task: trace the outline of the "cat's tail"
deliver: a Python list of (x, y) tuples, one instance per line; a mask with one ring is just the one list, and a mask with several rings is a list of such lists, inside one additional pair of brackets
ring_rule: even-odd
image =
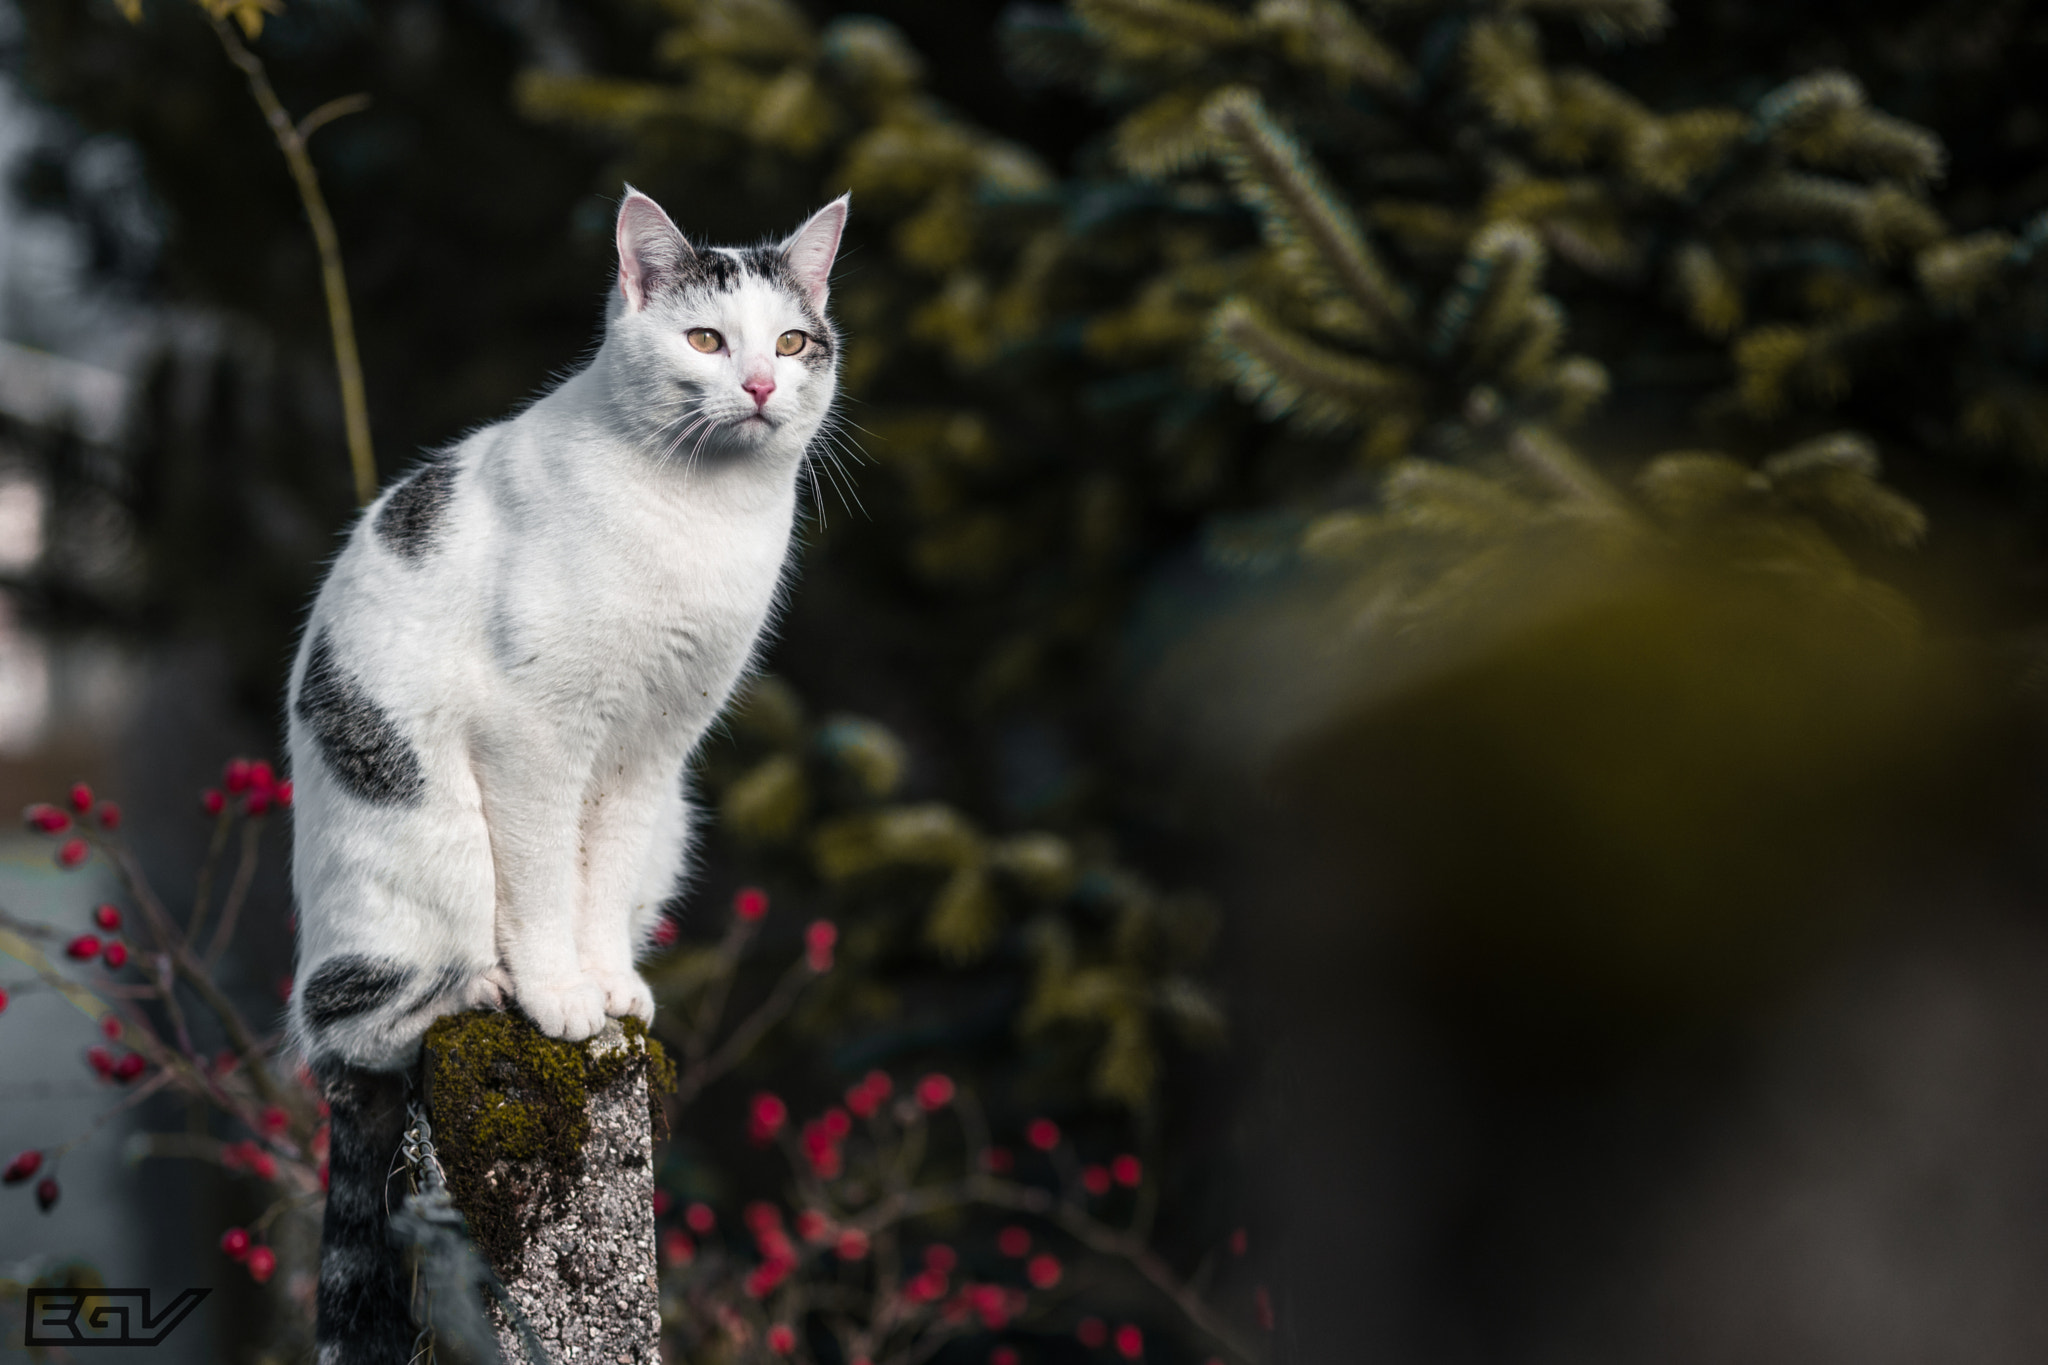
[(401, 1255), (390, 1239), (387, 1187), (407, 1124), (407, 1079), (403, 1073), (376, 1072), (328, 1061), (313, 1068), (330, 1111), (329, 1183), (322, 1232), (315, 1335), (318, 1365), (403, 1365), (413, 1357), (416, 1335)]

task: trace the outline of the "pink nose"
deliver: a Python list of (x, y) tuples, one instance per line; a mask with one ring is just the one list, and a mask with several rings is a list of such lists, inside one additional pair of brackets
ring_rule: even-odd
[(776, 386), (773, 377), (762, 375), (746, 379), (741, 387), (753, 397), (758, 408), (764, 407), (769, 398), (775, 390)]

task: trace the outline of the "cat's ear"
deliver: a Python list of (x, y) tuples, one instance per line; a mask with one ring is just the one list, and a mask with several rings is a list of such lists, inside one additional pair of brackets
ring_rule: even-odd
[(676, 286), (695, 259), (695, 251), (655, 200), (628, 185), (616, 222), (616, 240), (619, 259), (619, 287), (627, 313), (638, 312), (663, 291)]
[(793, 276), (813, 308), (822, 309), (827, 298), (829, 274), (837, 252), (849, 209), (851, 194), (843, 194), (815, 214), (782, 244), (781, 253)]

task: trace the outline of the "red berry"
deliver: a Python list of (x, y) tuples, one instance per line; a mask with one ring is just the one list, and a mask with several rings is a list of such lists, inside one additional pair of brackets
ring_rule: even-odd
[(1131, 1324), (1124, 1324), (1117, 1329), (1115, 1335), (1115, 1346), (1118, 1352), (1127, 1359), (1136, 1360), (1143, 1355), (1143, 1337), (1139, 1328)]
[(111, 831), (119, 828), (122, 818), (122, 809), (113, 801), (103, 801), (98, 805), (97, 818), (102, 828)]
[(923, 1259), (926, 1269), (939, 1276), (949, 1275), (957, 1265), (958, 1259), (957, 1254), (952, 1247), (943, 1243), (935, 1243), (926, 1248)]
[(842, 1260), (857, 1261), (864, 1259), (870, 1252), (870, 1239), (868, 1234), (862, 1230), (849, 1228), (840, 1231), (835, 1246), (836, 1255)]
[(252, 789), (245, 799), (244, 809), (247, 816), (258, 817), (267, 814), (271, 803), (271, 793), (265, 789)]
[(46, 1177), (35, 1186), (35, 1196), (39, 1209), (46, 1214), (58, 1203), (60, 1195), (60, 1185), (54, 1177)]
[(252, 792), (260, 792), (268, 795), (274, 789), (276, 780), (272, 765), (266, 761), (258, 761), (251, 764), (249, 770), (249, 787)]
[(655, 926), (651, 936), (654, 945), (661, 948), (671, 947), (678, 941), (679, 935), (678, 927), (672, 919), (664, 917)]
[(963, 1296), (969, 1305), (980, 1318), (984, 1327), (991, 1331), (998, 1331), (1007, 1325), (1009, 1314), (1005, 1290), (1000, 1286), (991, 1284), (967, 1285), (963, 1290)]
[(926, 1112), (933, 1112), (950, 1104), (955, 1094), (955, 1083), (947, 1076), (941, 1073), (932, 1073), (921, 1079), (916, 1088), (916, 1101)]
[(133, 1080), (142, 1074), (147, 1065), (145, 1059), (138, 1053), (128, 1053), (113, 1064), (112, 1075), (116, 1080), (125, 1083)]
[(774, 1138), (787, 1119), (787, 1106), (779, 1097), (771, 1093), (764, 1092), (755, 1096), (750, 1106), (749, 1117), (749, 1137), (758, 1144), (763, 1144)]
[(255, 1147), (249, 1155), (250, 1170), (262, 1180), (273, 1180), (277, 1173), (277, 1165), (273, 1156), (268, 1152)]
[(1129, 1187), (1136, 1187), (1142, 1182), (1142, 1165), (1138, 1158), (1129, 1154), (1121, 1154), (1114, 1158), (1110, 1164), (1110, 1173), (1116, 1183)]
[[(864, 1119), (871, 1118), (877, 1111), (886, 1092), (878, 1092), (865, 1080), (849, 1088), (845, 1096), (846, 1106), (852, 1115)], [(870, 1078), (876, 1073), (871, 1073)]]
[(294, 786), (290, 779), (277, 784), (273, 794), (273, 800), (276, 806), (281, 809), (289, 808), (292, 804), (294, 791)]
[(232, 1260), (241, 1261), (247, 1256), (251, 1248), (251, 1240), (247, 1231), (239, 1227), (230, 1227), (220, 1237), (220, 1249)]
[(100, 1024), (100, 1030), (104, 1036), (111, 1040), (118, 1040), (122, 1034), (123, 1028), (121, 1020), (111, 1013), (102, 1017)]
[(1060, 1130), (1050, 1119), (1039, 1118), (1028, 1123), (1025, 1133), (1027, 1142), (1033, 1147), (1041, 1151), (1050, 1152), (1060, 1143)]
[(1011, 1225), (1003, 1228), (998, 1234), (997, 1245), (1002, 1255), (1013, 1258), (1021, 1258), (1027, 1255), (1031, 1247), (1032, 1239), (1029, 1231), (1020, 1226)]
[(1008, 1148), (997, 1146), (986, 1149), (982, 1156), (983, 1166), (990, 1172), (996, 1174), (1005, 1174), (1014, 1169), (1014, 1155)]
[(1081, 1319), (1076, 1328), (1076, 1337), (1085, 1346), (1092, 1348), (1099, 1348), (1106, 1342), (1108, 1335), (1107, 1326), (1098, 1318), (1092, 1316)]
[(748, 922), (758, 921), (765, 916), (769, 907), (769, 901), (766, 892), (754, 886), (740, 889), (734, 900), (734, 912), (740, 920)]
[(9, 1002), (9, 997), (7, 993), (4, 989), (0, 989), (0, 1012), (4, 1012)]
[(99, 956), (103, 943), (98, 936), (91, 934), (83, 934), (77, 936), (66, 945), (65, 954), (74, 960), (89, 961)]
[(988, 1365), (1019, 1365), (1020, 1359), (1019, 1353), (1013, 1346), (1001, 1345), (994, 1348), (990, 1353)]
[(695, 1247), (688, 1234), (678, 1229), (671, 1228), (664, 1231), (661, 1236), (661, 1256), (664, 1263), (672, 1266), (688, 1264), (694, 1257)]
[(86, 861), (89, 854), (88, 844), (81, 838), (74, 838), (67, 841), (61, 846), (56, 855), (56, 860), (59, 866), (67, 870), (74, 869)]
[(771, 1292), (786, 1278), (792, 1266), (790, 1262), (778, 1259), (765, 1262), (749, 1274), (743, 1283), (743, 1289), (750, 1297), (761, 1298)]
[(24, 814), (25, 822), (31, 830), (43, 833), (58, 833), (70, 827), (71, 819), (66, 813), (48, 804), (38, 803), (27, 808)]
[(835, 1106), (828, 1109), (819, 1121), (823, 1132), (832, 1141), (842, 1141), (851, 1133), (852, 1119), (846, 1109)]
[(266, 1136), (274, 1137), (284, 1132), (289, 1126), (289, 1116), (282, 1107), (273, 1105), (265, 1108), (259, 1116), (260, 1127)]
[(68, 800), (72, 810), (78, 814), (83, 815), (92, 809), (94, 802), (93, 794), (89, 786), (82, 782), (73, 785), (68, 794)]
[(248, 789), (250, 785), (250, 765), (247, 760), (237, 758), (229, 761), (223, 768), (223, 785), (230, 794), (239, 794)]
[(105, 1047), (95, 1046), (88, 1049), (86, 1057), (89, 1066), (104, 1079), (112, 1079), (115, 1064), (111, 1053)]
[(248, 1251), (245, 1263), (252, 1279), (259, 1283), (267, 1282), (276, 1268), (276, 1253), (269, 1246), (254, 1246)]
[(657, 1187), (652, 1193), (652, 1210), (655, 1218), (659, 1219), (666, 1216), (672, 1205), (672, 1198), (667, 1190)]
[(834, 1230), (830, 1219), (817, 1209), (804, 1209), (798, 1213), (795, 1223), (798, 1236), (808, 1242), (821, 1242), (831, 1239)]
[(225, 796), (219, 789), (208, 789), (202, 793), (201, 799), (203, 808), (208, 815), (219, 816), (225, 808)]
[(110, 970), (118, 970), (125, 966), (129, 952), (125, 945), (117, 940), (107, 944), (102, 955), (105, 966)]
[(805, 937), (807, 962), (812, 971), (822, 973), (830, 971), (834, 963), (834, 948), (838, 935), (837, 926), (830, 921), (821, 919), (813, 921), (807, 928)]
[(1107, 1168), (1099, 1165), (1092, 1165), (1085, 1167), (1082, 1176), (1082, 1184), (1090, 1195), (1099, 1197), (1108, 1193), (1111, 1187), (1111, 1176)]
[(766, 1340), (770, 1350), (779, 1355), (788, 1355), (795, 1349), (796, 1337), (792, 1328), (785, 1324), (777, 1323), (769, 1329)]
[(0, 1175), (0, 1183), (11, 1185), (22, 1183), (30, 1178), (42, 1167), (42, 1155), (40, 1151), (32, 1149), (21, 1152), (14, 1158)]
[(1057, 1258), (1048, 1254), (1042, 1254), (1031, 1258), (1026, 1267), (1026, 1277), (1036, 1289), (1048, 1290), (1056, 1286), (1062, 1277), (1063, 1267)]
[(121, 923), (120, 911), (113, 904), (101, 904), (94, 912), (94, 920), (100, 929), (110, 932), (118, 931)]
[(689, 1228), (701, 1235), (709, 1234), (716, 1225), (716, 1214), (708, 1205), (701, 1202), (694, 1202), (685, 1210), (684, 1221)]

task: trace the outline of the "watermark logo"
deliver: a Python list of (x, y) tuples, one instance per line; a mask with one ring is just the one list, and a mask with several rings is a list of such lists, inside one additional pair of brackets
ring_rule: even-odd
[(106, 1288), (98, 1289), (32, 1289), (27, 1292), (26, 1346), (155, 1346), (163, 1341), (211, 1291), (205, 1288), (183, 1290), (157, 1313), (152, 1313), (152, 1291), (145, 1288)]

